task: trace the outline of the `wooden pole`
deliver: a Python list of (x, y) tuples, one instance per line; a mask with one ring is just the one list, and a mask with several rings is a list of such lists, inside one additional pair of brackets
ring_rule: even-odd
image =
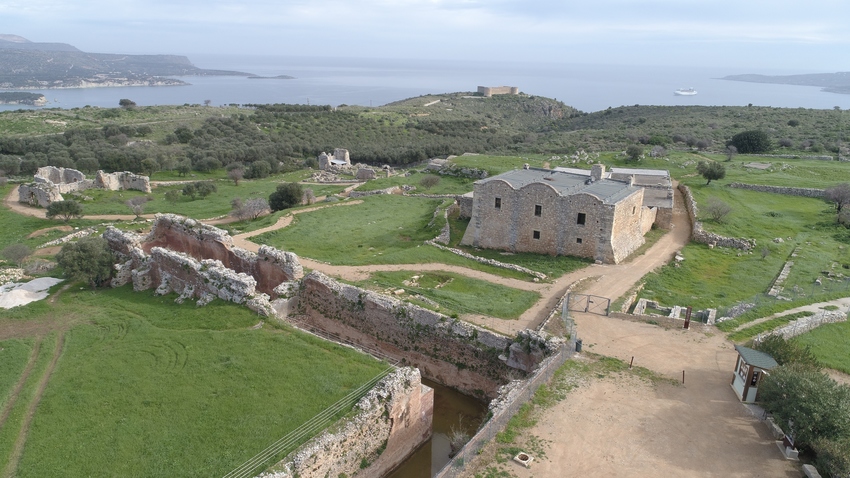
[(634, 358), (634, 356), (632, 356), (629, 367), (629, 369), (632, 369)]
[(683, 370), (682, 377), (682, 382), (684, 385), (685, 381), (685, 370)]

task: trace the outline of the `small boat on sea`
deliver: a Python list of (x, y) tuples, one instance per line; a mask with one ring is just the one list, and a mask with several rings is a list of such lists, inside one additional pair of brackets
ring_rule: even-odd
[(697, 94), (697, 92), (692, 86), (691, 88), (683, 89), (678, 89), (674, 91), (674, 95), (681, 96), (692, 96)]

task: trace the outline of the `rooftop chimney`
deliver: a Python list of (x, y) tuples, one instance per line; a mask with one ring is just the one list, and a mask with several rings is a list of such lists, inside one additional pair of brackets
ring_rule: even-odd
[(602, 164), (593, 164), (591, 171), (591, 177), (592, 181), (597, 181), (601, 180), (604, 175), (605, 171), (605, 166)]

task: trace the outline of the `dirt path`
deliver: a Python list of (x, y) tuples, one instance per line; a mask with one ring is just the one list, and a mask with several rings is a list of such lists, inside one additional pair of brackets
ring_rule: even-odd
[[(796, 465), (784, 459), (763, 424), (749, 414), (739, 401), (729, 385), (737, 355), (729, 342), (712, 328), (701, 326), (690, 330), (666, 329), (647, 324), (620, 320), (588, 314), (574, 314), (585, 349), (603, 355), (617, 357), (627, 362), (634, 356), (635, 363), (676, 381), (678, 385), (651, 385), (633, 378), (616, 376), (593, 380), (570, 393), (565, 400), (548, 409), (528, 433), (548, 441), (546, 457), (534, 462), (529, 471), (510, 462), (509, 470), (521, 478), (574, 476), (777, 477), (795, 478), (801, 475)], [(685, 370), (685, 384), (681, 386), (682, 370)]]
[(47, 368), (39, 380), (35, 395), (28, 408), (5, 469), (3, 476), (10, 478), (16, 476), (15, 472), (23, 452), (32, 419), (39, 404), (51, 376), (62, 353), (64, 346), (64, 331), (60, 330), (57, 338), (57, 342), (50, 362)]

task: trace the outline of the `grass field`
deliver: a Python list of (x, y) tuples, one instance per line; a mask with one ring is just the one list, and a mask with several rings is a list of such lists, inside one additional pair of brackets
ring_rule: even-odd
[(439, 183), (429, 189), (424, 188), (420, 183), (423, 178), (430, 175), (429, 173), (419, 173), (408, 176), (392, 176), (388, 178), (380, 178), (368, 181), (357, 189), (359, 191), (368, 191), (384, 189), (394, 186), (410, 185), (418, 188), (412, 193), (419, 194), (464, 194), (473, 190), (473, 180), (469, 178), (462, 178), (450, 176), (439, 176)]
[[(76, 323), (66, 334), (63, 352), (33, 419), (16, 476), (222, 476), (387, 367), (376, 359), (287, 328), (250, 330), (259, 318), (247, 308), (216, 301), (201, 309), (192, 304), (174, 305), (172, 297), (158, 297), (124, 288), (95, 292), (74, 288), (63, 293), (55, 305), (40, 302), (13, 309), (1, 321), (9, 325), (63, 321)], [(12, 426), (0, 433), (0, 456), (4, 462), (14, 438), (7, 432)], [(42, 355), (51, 356), (50, 341), (46, 339), (35, 371), (41, 370)]]
[[(414, 271), (374, 272), (368, 280), (360, 282), (358, 286), (383, 292), (389, 289), (403, 288), (410, 294), (419, 294), (438, 303), (440, 307), (439, 311), (445, 315), (472, 313), (505, 319), (516, 319), (539, 299), (539, 293), (524, 291), (476, 279), (468, 278), (457, 274), (445, 272), (434, 272), (418, 273)], [(409, 281), (414, 276), (420, 276), (415, 285), (404, 285), (403, 281)]]
[(30, 339), (23, 340), (17, 339), (0, 341), (0, 361), (3, 365), (0, 369), (0, 411), (5, 406), (13, 388), (26, 365), (33, 346), (33, 341)]
[(812, 351), (821, 363), (827, 367), (832, 368), (850, 375), (850, 353), (848, 353), (848, 344), (850, 344), (850, 321), (823, 325), (811, 331), (796, 338), (799, 343), (810, 346)]

